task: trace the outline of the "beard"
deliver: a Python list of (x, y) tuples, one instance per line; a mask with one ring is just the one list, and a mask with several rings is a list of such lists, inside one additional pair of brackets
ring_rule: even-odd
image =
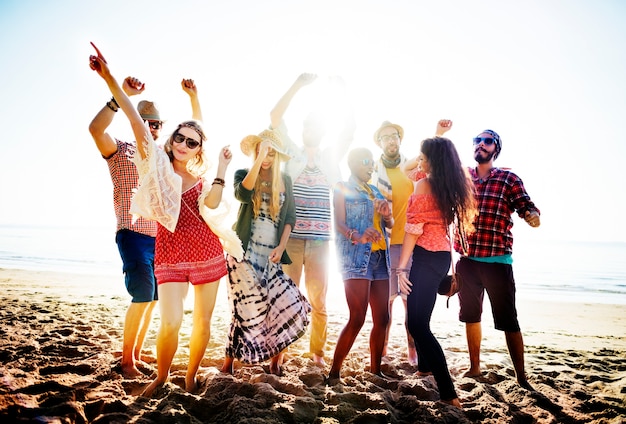
[(384, 149), (383, 152), (384, 156), (389, 160), (396, 160), (399, 156), (400, 158), (400, 153), (399, 148), (395, 148), (391, 149)]
[[(482, 164), (487, 163), (491, 161), (495, 154), (495, 151), (490, 153), (488, 153), (485, 151), (481, 149), (477, 149), (474, 154), (474, 159), (475, 159), (477, 163)], [(483, 157), (480, 152), (483, 152), (487, 154), (487, 156)]]

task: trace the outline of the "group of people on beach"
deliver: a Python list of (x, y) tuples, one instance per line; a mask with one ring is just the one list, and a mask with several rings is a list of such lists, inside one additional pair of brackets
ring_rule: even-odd
[[(465, 322), (470, 363), (466, 376), (480, 376), (481, 317), (484, 292), (490, 299), (495, 327), (504, 332), (519, 385), (532, 391), (524, 369), (524, 345), (517, 318), (512, 261), (512, 215), (516, 213), (534, 228), (540, 225), (539, 211), (529, 197), (520, 178), (509, 170), (492, 166), (502, 149), (502, 140), (495, 131), (485, 130), (473, 139), (476, 167), (465, 169), (454, 145), (444, 134), (453, 126), (450, 120), (439, 120), (434, 137), (423, 139), (418, 158), (407, 158), (399, 151), (404, 135), (403, 127), (385, 120), (374, 133), (374, 142), (383, 152), (377, 160), (368, 148), (349, 149), (356, 128), (353, 113), (347, 109), (343, 131), (323, 150), (325, 128), (321, 112), (312, 110), (303, 123), (301, 146), (292, 141), (283, 117), (296, 93), (317, 79), (315, 74), (301, 74), (272, 108), (269, 128), (241, 139), (240, 150), (250, 158), (250, 166), (234, 172), (234, 197), (241, 203), (234, 226), (228, 220), (222, 199), (233, 154), (227, 145), (220, 149), (216, 166), (210, 168), (204, 149), (207, 139), (202, 124), (202, 114), (194, 80), (182, 79), (181, 87), (190, 97), (193, 118), (178, 124), (162, 145), (157, 145), (163, 124), (157, 104), (143, 100), (134, 108), (129, 96), (141, 94), (146, 87), (138, 78), (126, 77), (120, 86), (98, 48), (88, 63), (103, 79), (113, 95), (92, 121), (89, 130), (109, 168), (112, 180), (117, 227), (116, 240), (123, 264), (126, 286), (132, 300), (125, 317), (121, 369), (127, 379), (140, 375), (137, 364), (157, 299), (161, 315), (157, 339), (157, 376), (142, 392), (147, 397), (167, 381), (178, 343), (184, 301), (191, 283), (194, 291), (193, 322), (185, 387), (190, 393), (199, 389), (197, 373), (210, 339), (210, 327), (220, 279), (227, 275), (232, 318), (221, 372), (233, 374), (235, 359), (245, 364), (270, 361), (269, 372), (281, 376), (283, 359), (290, 345), (310, 331), (310, 360), (326, 368), (327, 317), (326, 298), (329, 278), (330, 242), (334, 240), (350, 317), (339, 335), (326, 381), (329, 385), (340, 381), (342, 366), (371, 309), (370, 372), (387, 379), (381, 370), (382, 357), (386, 356), (393, 302), (401, 296), (406, 311), (407, 357), (421, 375), (433, 375), (442, 401), (461, 408), (441, 346), (429, 328), (440, 283), (452, 267), (461, 283), (459, 289), (460, 321)], [(128, 117), (136, 142), (123, 142), (106, 132), (119, 108)], [(341, 180), (340, 165), (346, 153), (350, 179)], [(454, 249), (462, 255), (455, 268), (452, 258)], [(303, 279), (306, 296), (299, 289)], [(209, 167), (215, 178), (207, 179)]]

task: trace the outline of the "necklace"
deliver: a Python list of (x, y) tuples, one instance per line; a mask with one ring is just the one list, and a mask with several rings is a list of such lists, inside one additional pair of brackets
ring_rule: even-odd
[(271, 186), (271, 181), (267, 181), (261, 180), (261, 185), (266, 188), (270, 188)]

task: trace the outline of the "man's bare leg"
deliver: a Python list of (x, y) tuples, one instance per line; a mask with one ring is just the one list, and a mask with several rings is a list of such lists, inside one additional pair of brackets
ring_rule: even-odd
[(476, 377), (481, 375), (480, 364), (480, 351), (482, 336), (482, 331), (481, 322), (475, 323), (466, 323), (466, 335), (470, 360), (470, 366), (469, 370), (465, 372), (464, 377)]

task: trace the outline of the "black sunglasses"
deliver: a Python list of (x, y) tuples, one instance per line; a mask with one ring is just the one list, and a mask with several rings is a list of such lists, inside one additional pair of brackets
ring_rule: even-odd
[(194, 149), (201, 145), (201, 142), (199, 142), (191, 138), (178, 133), (175, 133), (173, 137), (173, 141), (176, 143), (181, 143), (185, 142), (188, 148), (193, 149)]
[(150, 128), (155, 129), (153, 130), (158, 130), (162, 128), (162, 122), (160, 121), (151, 121), (144, 120), (145, 123), (147, 121)]
[(486, 145), (488, 146), (493, 144), (495, 141), (495, 139), (490, 137), (477, 137), (473, 139), (473, 144), (476, 145), (480, 144), (482, 142)]

